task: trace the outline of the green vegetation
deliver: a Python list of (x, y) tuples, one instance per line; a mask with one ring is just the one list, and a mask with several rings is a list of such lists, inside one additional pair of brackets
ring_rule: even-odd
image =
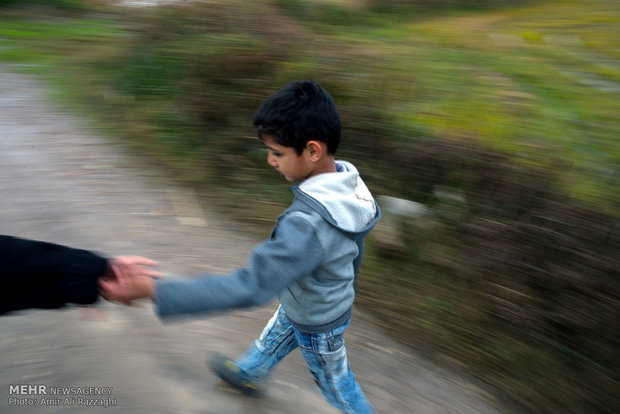
[(84, 11), (89, 9), (88, 4), (83, 1), (79, 0), (26, 0), (28, 1), (20, 0), (0, 0), (0, 7), (22, 6), (28, 6), (30, 7), (35, 6), (52, 7), (58, 10), (79, 11)]
[(0, 61), (12, 62), (14, 69), (42, 75), (58, 85), (63, 98), (88, 115), (109, 134), (168, 167), (186, 183), (218, 196), (219, 207), (254, 227), (264, 229), (291, 198), (286, 184), (265, 165), (265, 153), (251, 131), (251, 118), (261, 100), (290, 79), (313, 78), (331, 92), (339, 107), (344, 127), (341, 157), (357, 163), (374, 193), (424, 202), (431, 213), (414, 219), (387, 213), (368, 244), (358, 304), (399, 340), (444, 363), (455, 363), (495, 387), (499, 396), (509, 398), (525, 411), (540, 413), (616, 412), (619, 402), (620, 277), (618, 187), (620, 183), (620, 95), (619, 3), (605, 0), (511, 3), (499, 1), (374, 1), (280, 0), (249, 2), (240, 0), (176, 7), (113, 10), (109, 8), (41, 14), (34, 9), (0, 8)]

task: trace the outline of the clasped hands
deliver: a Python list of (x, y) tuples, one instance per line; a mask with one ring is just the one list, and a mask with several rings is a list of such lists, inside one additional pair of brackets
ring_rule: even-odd
[(102, 297), (109, 301), (118, 302), (127, 305), (132, 305), (132, 301), (146, 298), (153, 298), (155, 294), (155, 285), (153, 279), (161, 277), (160, 273), (150, 268), (157, 265), (157, 262), (140, 256), (120, 256), (109, 260), (109, 272), (99, 279), (99, 290)]

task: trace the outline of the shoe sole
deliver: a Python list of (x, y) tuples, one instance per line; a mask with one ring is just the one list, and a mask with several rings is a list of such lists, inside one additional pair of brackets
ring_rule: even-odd
[(233, 360), (221, 355), (217, 355), (208, 362), (209, 368), (221, 379), (230, 385), (242, 392), (243, 394), (251, 396), (258, 396), (262, 394), (263, 390), (262, 384), (257, 382), (245, 381), (238, 377), (240, 369)]

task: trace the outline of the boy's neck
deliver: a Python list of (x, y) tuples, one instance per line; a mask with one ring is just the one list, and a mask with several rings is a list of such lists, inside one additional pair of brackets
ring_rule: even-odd
[(328, 155), (323, 157), (313, 170), (311, 174), (307, 178), (318, 175), (328, 173), (333, 173), (337, 172), (335, 161), (335, 157), (332, 155)]

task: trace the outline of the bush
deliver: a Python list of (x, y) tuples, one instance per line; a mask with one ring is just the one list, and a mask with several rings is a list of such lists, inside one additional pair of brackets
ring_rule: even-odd
[[(392, 329), (405, 342), (420, 348), (432, 342), (447, 354), (467, 363), (471, 371), (508, 394), (531, 412), (614, 412), (609, 403), (618, 399), (614, 390), (618, 383), (618, 363), (620, 355), (620, 270), (620, 219), (588, 208), (556, 192), (557, 184), (549, 171), (515, 164), (500, 154), (449, 140), (422, 140), (394, 157), (412, 184), (408, 194), (426, 199), (435, 211), (434, 219), (416, 220), (402, 224), (403, 239), (409, 241), (395, 257), (393, 249), (383, 249), (380, 241), (375, 240), (374, 249), (379, 255), (373, 262), (369, 281), (364, 286), (360, 302), (378, 314), (396, 321)], [(445, 200), (437, 197), (437, 188), (452, 189), (453, 194), (462, 194), (466, 210), (456, 215), (445, 215)], [(389, 298), (407, 296), (411, 299), (408, 305)], [(530, 386), (534, 377), (538, 385)]]
[(56, 8), (60, 9), (71, 10), (75, 11), (88, 9), (88, 5), (84, 1), (78, 0), (0, 0), (0, 8), (5, 7), (23, 7), (36, 5), (41, 6), (47, 6)]

